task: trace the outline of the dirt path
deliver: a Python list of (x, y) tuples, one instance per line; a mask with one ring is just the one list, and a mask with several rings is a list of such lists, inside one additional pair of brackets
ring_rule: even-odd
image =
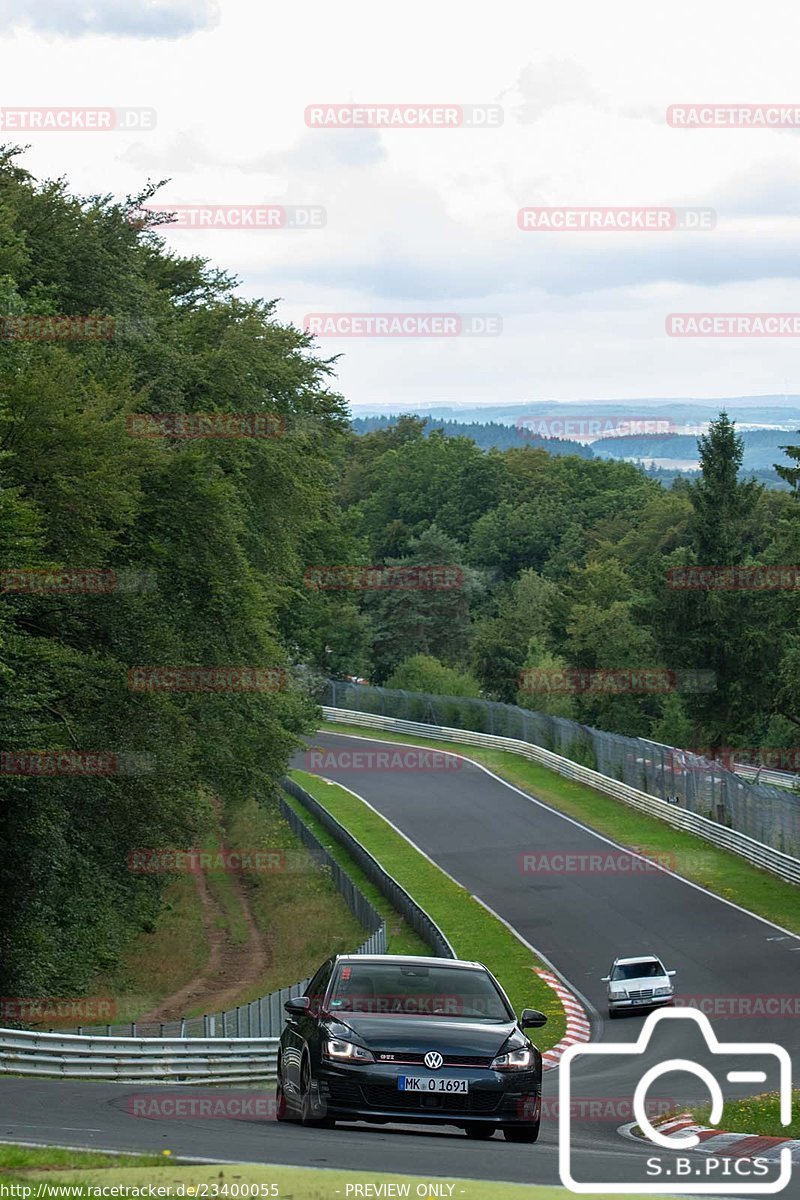
[(209, 958), (203, 971), (145, 1015), (138, 1019), (140, 1023), (176, 1020), (191, 1011), (214, 1013), (234, 1006), (241, 995), (256, 983), (269, 963), (267, 939), (258, 928), (249, 905), (246, 891), (239, 876), (228, 869), (228, 875), (247, 925), (248, 937), (244, 944), (238, 945), (233, 942), (228, 931), (224, 910), (211, 891), (205, 874), (199, 871), (194, 874), (202, 911), (205, 938), (209, 948)]

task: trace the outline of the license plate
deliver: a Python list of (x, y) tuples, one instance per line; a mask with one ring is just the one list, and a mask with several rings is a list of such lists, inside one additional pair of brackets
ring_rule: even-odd
[(468, 1093), (469, 1087), (467, 1080), (442, 1077), (427, 1077), (399, 1075), (398, 1080), (398, 1089), (406, 1092), (431, 1093)]

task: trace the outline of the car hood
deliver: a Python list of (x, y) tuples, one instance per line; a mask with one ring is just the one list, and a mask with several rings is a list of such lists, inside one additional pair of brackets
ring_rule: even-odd
[(612, 992), (635, 990), (653, 989), (671, 985), (670, 977), (663, 975), (661, 976), (647, 976), (624, 980), (609, 982), (609, 990)]
[(434, 1051), (456, 1056), (495, 1056), (513, 1034), (517, 1034), (516, 1040), (521, 1046), (527, 1043), (515, 1022), (472, 1022), (464, 1019), (444, 1020), (432, 1017), (386, 1016), (339, 1012), (329, 1021), (332, 1033), (336, 1036), (348, 1036), (341, 1029), (352, 1031), (359, 1043), (373, 1050), (392, 1052), (424, 1053)]

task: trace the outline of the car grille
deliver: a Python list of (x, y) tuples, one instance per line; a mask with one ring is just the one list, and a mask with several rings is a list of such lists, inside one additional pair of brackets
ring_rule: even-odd
[(645, 989), (641, 990), (630, 990), (628, 993), (630, 999), (649, 999), (653, 997), (653, 989)]
[[(378, 1062), (389, 1062), (393, 1065), (424, 1065), (424, 1054), (398, 1052), (395, 1056), (394, 1052), (377, 1050), (373, 1052)], [(443, 1059), (443, 1066), (452, 1067), (488, 1068), (493, 1060), (484, 1056), (475, 1056), (463, 1055), (459, 1056), (445, 1055)]]
[(357, 1082), (345, 1079), (334, 1078), (327, 1081), (329, 1098), (331, 1102), (356, 1106), (361, 1106), (363, 1102), (362, 1090)]
[(431, 1094), (408, 1093), (392, 1087), (369, 1085), (364, 1085), (363, 1090), (366, 1102), (369, 1106), (381, 1109), (393, 1109), (422, 1112), (449, 1112), (490, 1114), (496, 1110), (503, 1096), (501, 1092), (484, 1090), (467, 1093)]

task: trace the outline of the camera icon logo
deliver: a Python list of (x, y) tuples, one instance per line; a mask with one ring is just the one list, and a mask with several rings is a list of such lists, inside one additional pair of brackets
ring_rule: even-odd
[[(767, 1083), (766, 1066), (778, 1065), (780, 1122), (787, 1127), (791, 1119), (791, 1060), (786, 1049), (774, 1043), (723, 1043), (718, 1040), (706, 1015), (692, 1008), (661, 1009), (648, 1016), (636, 1043), (577, 1044), (568, 1048), (560, 1060), (559, 1083), (559, 1174), (564, 1187), (581, 1194), (633, 1193), (638, 1194), (707, 1194), (746, 1195), (775, 1194), (787, 1186), (792, 1174), (791, 1151), (788, 1147), (781, 1148), (778, 1178), (760, 1183), (730, 1179), (701, 1182), (698, 1171), (687, 1171), (687, 1182), (678, 1182), (672, 1168), (659, 1173), (659, 1180), (586, 1182), (574, 1178), (571, 1115), (574, 1069), (602, 1055), (622, 1060), (644, 1054), (658, 1025), (668, 1021), (690, 1022), (698, 1027), (712, 1056), (754, 1056), (753, 1070), (723, 1070), (720, 1077), (731, 1083)], [(697, 1146), (700, 1140), (696, 1133), (667, 1137), (655, 1129), (646, 1111), (647, 1092), (655, 1081), (670, 1072), (691, 1073), (703, 1081), (711, 1096), (710, 1124), (717, 1125), (722, 1117), (724, 1098), (719, 1080), (707, 1067), (685, 1058), (672, 1058), (656, 1064), (644, 1072), (635, 1087), (632, 1106), (635, 1119), (647, 1142), (673, 1152), (684, 1152)]]

